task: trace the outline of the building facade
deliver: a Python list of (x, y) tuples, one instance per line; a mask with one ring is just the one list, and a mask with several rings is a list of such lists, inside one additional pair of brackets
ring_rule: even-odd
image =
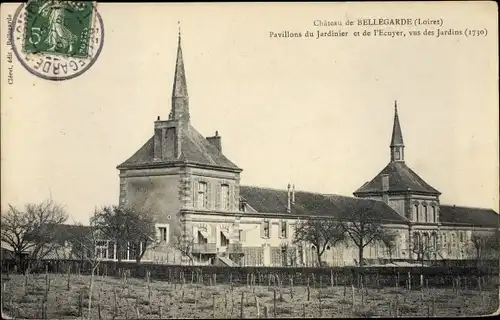
[[(385, 227), (397, 234), (396, 248), (392, 251), (377, 241), (363, 249), (366, 260), (389, 259), (414, 261), (420, 253), (415, 249), (425, 244), (425, 259), (466, 259), (470, 253), (466, 248), (474, 232), (493, 232), (498, 230), (498, 214), (490, 209), (472, 208), (442, 205), (439, 199), (441, 193), (429, 185), (405, 164), (403, 136), (396, 105), (395, 111), (389, 163), (378, 175), (355, 191), (353, 197), (296, 191), (294, 185), (280, 190), (240, 185), (241, 169), (223, 154), (221, 137), (217, 131), (211, 137), (204, 137), (191, 125), (189, 100), (180, 35), (179, 37), (170, 113), (168, 119), (155, 121), (152, 137), (133, 155), (117, 167), (120, 173), (120, 205), (131, 206), (152, 211), (156, 216), (157, 245), (146, 253), (143, 260), (170, 263), (186, 262), (209, 263), (216, 257), (227, 264), (266, 266), (316, 265), (315, 248), (310, 244), (293, 242), (294, 229), (298, 221), (305, 219), (335, 219), (361, 207), (369, 206)], [(352, 265), (357, 263), (358, 249), (351, 243), (347, 242), (327, 249), (322, 258), (328, 265)], [(192, 243), (188, 258), (177, 245), (181, 238)]]

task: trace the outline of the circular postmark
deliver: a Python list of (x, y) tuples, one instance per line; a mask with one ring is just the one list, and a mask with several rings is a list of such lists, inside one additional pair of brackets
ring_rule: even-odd
[(102, 20), (93, 1), (31, 0), (19, 7), (14, 15), (10, 34), (13, 51), (20, 63), (31, 73), (43, 79), (58, 81), (72, 79), (82, 74), (90, 68), (98, 58), (103, 46), (104, 32)]

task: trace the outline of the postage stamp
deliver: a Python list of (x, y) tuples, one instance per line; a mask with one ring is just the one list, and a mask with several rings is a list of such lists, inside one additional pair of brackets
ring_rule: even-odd
[(103, 46), (104, 33), (102, 20), (96, 9), (96, 2), (91, 1), (32, 0), (20, 6), (15, 15), (13, 21), (14, 25), (11, 30), (11, 40), (14, 53), (25, 68), (34, 75), (47, 80), (66, 80), (74, 78), (82, 74), (90, 68), (98, 58)]

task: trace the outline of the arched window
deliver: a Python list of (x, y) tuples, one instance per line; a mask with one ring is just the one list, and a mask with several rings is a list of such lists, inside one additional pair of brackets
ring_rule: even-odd
[(415, 203), (413, 207), (413, 219), (414, 221), (418, 221), (419, 207), (418, 203)]
[(436, 207), (434, 204), (431, 208), (433, 222), (437, 223), (438, 222), (437, 220)]
[(428, 208), (426, 204), (424, 204), (423, 207), (423, 222), (428, 222), (430, 221), (428, 215)]

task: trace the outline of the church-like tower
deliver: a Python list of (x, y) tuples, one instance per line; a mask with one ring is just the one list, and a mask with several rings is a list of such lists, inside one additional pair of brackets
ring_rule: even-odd
[(387, 203), (395, 210), (410, 221), (414, 223), (437, 224), (439, 221), (439, 200), (440, 192), (427, 183), (406, 164), (404, 151), (405, 147), (403, 137), (397, 105), (395, 101), (393, 125), (390, 146), (390, 161), (384, 169), (374, 178), (366, 183), (353, 193), (356, 197), (367, 198), (382, 200)]
[(168, 242), (173, 235), (179, 233), (185, 225), (184, 210), (197, 211), (235, 212), (239, 207), (239, 185), (241, 169), (222, 154), (221, 138), (218, 133), (210, 137), (204, 137), (192, 126), (184, 60), (181, 44), (181, 36), (179, 32), (176, 62), (171, 101), (171, 110), (167, 120), (158, 119), (154, 123), (154, 135), (128, 159), (117, 167), (120, 172), (120, 205), (136, 207), (153, 213), (160, 229), (156, 232), (162, 232), (161, 238)]

